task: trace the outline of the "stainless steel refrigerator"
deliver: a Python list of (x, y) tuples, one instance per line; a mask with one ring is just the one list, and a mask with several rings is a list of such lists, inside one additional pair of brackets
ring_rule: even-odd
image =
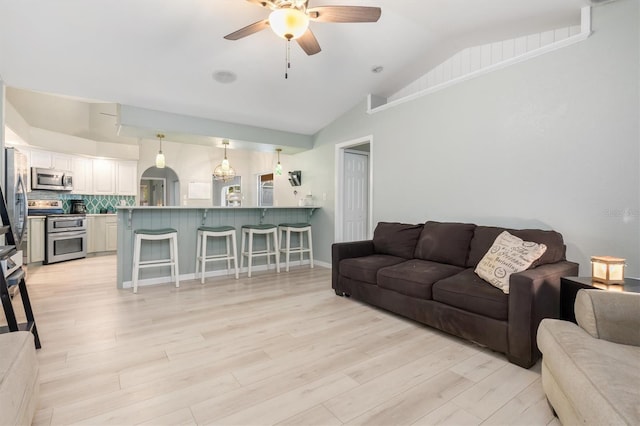
[(4, 190), (9, 218), (10, 218), (17, 250), (23, 249), (23, 256), (26, 256), (27, 231), (28, 215), (27, 189), (28, 167), (28, 160), (25, 155), (15, 148), (5, 148), (5, 183)]

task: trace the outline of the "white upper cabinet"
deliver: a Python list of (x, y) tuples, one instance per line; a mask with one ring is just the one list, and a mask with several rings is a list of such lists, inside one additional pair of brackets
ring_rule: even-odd
[(73, 156), (61, 154), (54, 153), (52, 154), (51, 167), (59, 170), (72, 171), (72, 162)]
[(30, 154), (30, 167), (48, 168), (52, 167), (51, 166), (51, 153), (44, 151), (32, 150)]
[(72, 170), (72, 156), (70, 155), (56, 153), (45, 151), (31, 150), (30, 157), (31, 167), (50, 168), (67, 171)]
[(116, 191), (118, 195), (136, 195), (137, 191), (137, 162), (131, 161), (118, 161), (116, 165)]
[(93, 159), (93, 193), (99, 195), (111, 195), (116, 194), (116, 185), (115, 176), (116, 162), (111, 160), (99, 159)]
[[(29, 158), (29, 167), (50, 168), (73, 172), (73, 189), (71, 193), (91, 195), (117, 195), (136, 196), (138, 187), (137, 161), (90, 158), (82, 156), (65, 154), (36, 149), (20, 148)], [(31, 177), (31, 171), (28, 176)]]
[(75, 156), (72, 160), (73, 184), (73, 193), (82, 194), (93, 194), (93, 160), (89, 158)]

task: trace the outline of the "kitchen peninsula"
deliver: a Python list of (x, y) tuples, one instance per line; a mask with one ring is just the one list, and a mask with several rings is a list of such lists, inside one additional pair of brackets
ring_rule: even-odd
[[(117, 288), (131, 288), (133, 253), (134, 230), (143, 228), (148, 229), (173, 228), (178, 231), (178, 255), (180, 280), (194, 279), (196, 251), (196, 234), (198, 226), (235, 226), (238, 250), (241, 246), (241, 226), (249, 224), (278, 224), (288, 222), (308, 222), (313, 224), (313, 213), (319, 206), (283, 207), (192, 207), (187, 206), (147, 207), (117, 207), (118, 231), (117, 256)], [(170, 267), (158, 267), (140, 270), (140, 285), (161, 284), (170, 282)], [(168, 243), (154, 242), (145, 243), (141, 255), (142, 259), (160, 259), (169, 257)], [(226, 274), (226, 262), (216, 262), (207, 266), (207, 275)], [(213, 250), (223, 251), (224, 240), (209, 242)], [(258, 268), (266, 264), (266, 260), (253, 261)]]

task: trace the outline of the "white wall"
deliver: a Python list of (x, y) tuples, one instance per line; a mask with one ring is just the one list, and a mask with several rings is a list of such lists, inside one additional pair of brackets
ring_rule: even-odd
[[(564, 236), (570, 260), (579, 261), (582, 275), (590, 275), (590, 255), (611, 255), (627, 258), (627, 276), (640, 277), (640, 196), (639, 63), (638, 0), (621, 0), (594, 8), (592, 19), (594, 34), (586, 41), (456, 85), (444, 90), (372, 115), (366, 115), (364, 102), (318, 133), (313, 150), (296, 156), (309, 168), (308, 175), (318, 174), (314, 190), (331, 193), (318, 220), (320, 226), (333, 229), (333, 209), (328, 204), (333, 201), (334, 147), (336, 143), (373, 135), (374, 180), (373, 185), (374, 222), (385, 220), (415, 222), (430, 220), (461, 221), (521, 228), (528, 227), (559, 230)], [(333, 234), (324, 230), (315, 237), (319, 259), (329, 261)]]

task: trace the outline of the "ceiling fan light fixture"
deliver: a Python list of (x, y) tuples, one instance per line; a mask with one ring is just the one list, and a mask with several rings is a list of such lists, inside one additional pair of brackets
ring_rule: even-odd
[(280, 8), (271, 12), (269, 16), (269, 25), (276, 34), (281, 37), (288, 40), (293, 40), (302, 36), (306, 31), (309, 25), (309, 18), (305, 12), (295, 8)]

